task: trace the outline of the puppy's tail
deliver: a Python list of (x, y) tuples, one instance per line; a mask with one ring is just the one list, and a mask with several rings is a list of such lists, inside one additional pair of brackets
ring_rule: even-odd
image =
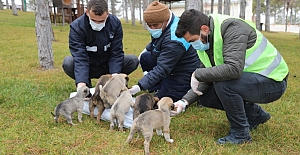
[(103, 100), (106, 93), (105, 92), (102, 85), (99, 85), (100, 95), (101, 99)]
[(55, 118), (55, 115), (52, 111), (51, 113), (53, 117), (54, 116)]

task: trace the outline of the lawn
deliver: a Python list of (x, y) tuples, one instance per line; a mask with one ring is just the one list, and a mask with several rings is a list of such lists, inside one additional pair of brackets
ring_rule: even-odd
[[(74, 83), (63, 71), (61, 65), (64, 57), (70, 55), (68, 48), (68, 38), (69, 26), (53, 26), (54, 33), (56, 41), (52, 42), (55, 68), (50, 70), (42, 70), (39, 65), (37, 45), (35, 31), (35, 15), (31, 12), (18, 12), (18, 16), (13, 16), (11, 10), (0, 10), (0, 86), (0, 154), (107, 154), (138, 155), (144, 153), (142, 136), (132, 145), (125, 144), (129, 131), (122, 132), (114, 131), (109, 132), (109, 122), (103, 121), (99, 124), (95, 124), (96, 119), (90, 119), (88, 115), (83, 115), (83, 123), (76, 126), (69, 126), (62, 117), (59, 123), (55, 123), (50, 113), (57, 104), (69, 97), (70, 93), (76, 91)], [(212, 109), (198, 107), (194, 104), (183, 114), (172, 118), (170, 129), (171, 135), (175, 142), (171, 144), (166, 142), (162, 137), (154, 135), (150, 146), (150, 152), (157, 155), (164, 154), (192, 155), (197, 154), (223, 154), (227, 155), (236, 154), (270, 154), (275, 155), (290, 154), (300, 154), (300, 95), (299, 65), (300, 57), (300, 41), (297, 34), (272, 32), (268, 33), (263, 32), (270, 41), (275, 45), (287, 62), (290, 70), (290, 75), (288, 81), (288, 89), (281, 99), (263, 106), (272, 116), (268, 122), (250, 133), (254, 142), (249, 144), (220, 146), (215, 143), (217, 139), (227, 135), (229, 129), (229, 125), (224, 112)], [(143, 50), (150, 39), (149, 33), (138, 23), (134, 27), (129, 23), (122, 21), (124, 33), (124, 51), (128, 54), (134, 54), (138, 56), (139, 52)], [(128, 76), (130, 77), (129, 86), (134, 85), (143, 76), (140, 68)], [(93, 79), (93, 87), (96, 83), (96, 79)], [(73, 123), (79, 123), (75, 119)]]

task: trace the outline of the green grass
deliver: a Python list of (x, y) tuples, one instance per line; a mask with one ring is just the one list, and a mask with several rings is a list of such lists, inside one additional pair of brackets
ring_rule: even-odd
[[(74, 81), (67, 77), (63, 71), (61, 65), (64, 57), (70, 54), (68, 48), (68, 38), (69, 26), (53, 26), (56, 40), (52, 43), (54, 55), (55, 68), (50, 70), (42, 70), (39, 65), (38, 54), (35, 32), (35, 15), (31, 12), (18, 12), (18, 16), (13, 16), (11, 10), (0, 10), (0, 78), (0, 138), (0, 154), (129, 154), (144, 154), (142, 137), (132, 145), (124, 144), (128, 134), (128, 129), (125, 133), (115, 131), (109, 132), (109, 122), (101, 121), (100, 125), (95, 124), (95, 121), (84, 115), (82, 124), (71, 127), (62, 118), (58, 124), (54, 122), (51, 112), (58, 103), (68, 98), (71, 92), (75, 91)], [(219, 138), (225, 136), (230, 128), (224, 112), (206, 108), (197, 108), (194, 104), (185, 113), (173, 118), (170, 126), (171, 136), (176, 142), (169, 144), (161, 137), (154, 135), (150, 146), (150, 153), (155, 154), (176, 154), (180, 155), (185, 154), (223, 154), (227, 155), (236, 154), (270, 154), (274, 155), (289, 154), (300, 154), (300, 110), (299, 106), (300, 98), (299, 78), (300, 44), (298, 34), (273, 32), (264, 34), (279, 50), (289, 65), (290, 73), (288, 88), (282, 98), (275, 102), (263, 106), (273, 117), (266, 123), (250, 133), (253, 139), (252, 144), (219, 146), (214, 142)], [(139, 24), (135, 26), (123, 22), (124, 32), (124, 52), (137, 55), (143, 50), (150, 39), (148, 32)], [(129, 86), (133, 85), (142, 75), (141, 70), (137, 69), (130, 77)], [(73, 123), (79, 123), (75, 119)], [(95, 79), (92, 84), (95, 85)]]

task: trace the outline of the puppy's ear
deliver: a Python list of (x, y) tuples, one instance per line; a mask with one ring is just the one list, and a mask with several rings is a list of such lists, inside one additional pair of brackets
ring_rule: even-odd
[(126, 75), (125, 79), (128, 83), (129, 80), (129, 77), (127, 76)]
[(153, 97), (153, 98), (156, 103), (160, 100), (159, 99), (158, 97)]

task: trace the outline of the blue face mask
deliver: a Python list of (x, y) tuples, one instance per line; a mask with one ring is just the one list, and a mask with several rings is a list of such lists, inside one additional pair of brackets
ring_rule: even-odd
[[(162, 32), (162, 28), (158, 29), (150, 29), (148, 26), (148, 30), (153, 38), (159, 38), (161, 36)], [(162, 27), (163, 27), (163, 26), (162, 25)]]
[[(207, 42), (208, 43), (204, 44), (203, 43), (200, 39), (193, 42), (190, 42), (190, 43), (193, 47), (193, 48), (197, 50), (204, 51), (210, 48), (209, 47), (208, 36), (207, 38)], [(200, 34), (201, 36), (201, 31)]]

